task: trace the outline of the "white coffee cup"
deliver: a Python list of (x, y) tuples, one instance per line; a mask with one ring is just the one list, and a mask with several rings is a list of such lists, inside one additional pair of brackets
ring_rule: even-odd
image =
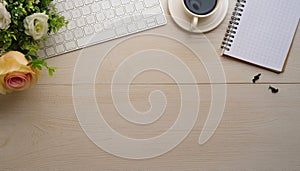
[(196, 29), (198, 24), (199, 18), (205, 18), (210, 16), (216, 12), (220, 5), (222, 0), (181, 0), (183, 5), (184, 9), (187, 13), (189, 15), (192, 17), (191, 24), (191, 28), (192, 30)]

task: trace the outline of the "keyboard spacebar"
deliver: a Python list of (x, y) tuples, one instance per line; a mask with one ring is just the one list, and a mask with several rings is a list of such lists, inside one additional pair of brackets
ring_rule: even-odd
[(103, 42), (110, 39), (114, 38), (116, 35), (114, 30), (105, 30), (107, 31), (103, 31), (99, 33), (94, 34), (90, 36), (87, 36), (83, 38), (77, 40), (78, 45), (81, 49), (81, 47), (86, 47), (86, 46), (98, 43)]

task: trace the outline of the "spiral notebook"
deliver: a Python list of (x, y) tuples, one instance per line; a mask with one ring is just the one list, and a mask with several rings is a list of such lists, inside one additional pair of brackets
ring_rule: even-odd
[(232, 14), (231, 19), (222, 44), (223, 54), (235, 58), (266, 68), (279, 72), (283, 71), (286, 60), (298, 25), (300, 14), (300, 0), (271, 0), (273, 1), (265, 0), (237, 0), (236, 5)]

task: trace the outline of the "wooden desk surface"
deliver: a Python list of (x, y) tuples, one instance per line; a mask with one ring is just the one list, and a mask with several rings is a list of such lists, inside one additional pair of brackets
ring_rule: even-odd
[[(217, 29), (203, 35), (189, 33), (182, 30), (168, 17), (168, 25), (136, 35), (112, 41), (50, 59), (48, 63), (59, 68), (54, 77), (48, 77), (45, 73), (35, 88), (27, 91), (0, 97), (0, 170), (80, 170), (133, 171), (156, 170), (166, 171), (199, 170), (300, 170), (300, 59), (300, 30), (299, 26), (290, 51), (285, 71), (279, 74), (229, 58), (216, 56), (215, 51), (219, 47), (234, 5), (234, 0), (230, 0), (230, 6), (227, 17)], [(95, 95), (97, 104), (106, 122), (116, 131), (130, 138), (145, 139), (160, 135), (169, 129), (176, 120), (180, 111), (180, 105), (193, 103), (194, 99), (186, 98), (181, 101), (180, 86), (192, 86), (197, 88), (200, 96), (199, 113), (192, 130), (183, 141), (170, 151), (154, 158), (139, 160), (118, 157), (107, 152), (95, 145), (87, 136), (79, 124), (73, 103), (72, 89), (81, 83), (73, 83), (73, 74), (75, 70), (79, 73), (89, 72), (89, 67), (84, 70), (78, 70), (77, 60), (85, 59), (93, 66), (93, 61), (90, 52), (95, 57), (104, 58), (95, 78)], [(196, 82), (182, 82), (176, 83), (175, 79), (157, 70), (150, 70), (140, 73), (131, 83), (129, 93), (130, 101), (137, 111), (144, 112), (151, 108), (148, 97), (152, 90), (159, 90), (164, 93), (167, 102), (164, 113), (157, 121), (151, 124), (143, 125), (133, 124), (125, 120), (118, 113), (111, 95), (112, 78), (119, 65), (134, 51), (146, 51), (150, 49), (156, 49), (170, 52), (181, 60), (194, 76)], [(213, 101), (212, 88), (215, 84), (226, 88), (226, 101), (222, 119), (212, 137), (205, 144), (199, 144), (198, 140)], [(224, 67), (225, 80), (208, 77)], [(269, 84), (280, 89), (279, 93), (273, 94), (268, 90)], [(259, 73), (263, 74), (256, 84), (251, 83), (253, 76)], [(167, 1), (163, 0), (165, 10), (168, 14)], [(84, 88), (82, 102), (90, 96), (84, 94)], [(123, 75), (131, 72), (131, 67)], [(119, 89), (116, 93), (122, 93), (123, 89)], [(127, 103), (121, 99), (117, 103)], [(86, 116), (91, 109), (86, 108)], [(115, 148), (127, 148), (121, 145)], [(174, 66), (173, 69), (177, 67), (180, 72), (180, 66)], [(137, 150), (133, 147), (126, 150)], [(140, 149), (146, 152), (150, 149)], [(208, 49), (209, 41), (212, 46)], [(143, 63), (134, 63), (139, 66)], [(158, 105), (154, 102), (154, 107)], [(165, 144), (155, 144), (159, 146)]]

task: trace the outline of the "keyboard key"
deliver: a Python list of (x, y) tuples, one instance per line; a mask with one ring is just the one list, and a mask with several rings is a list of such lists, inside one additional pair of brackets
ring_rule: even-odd
[(154, 18), (150, 18), (146, 20), (148, 27), (153, 27), (157, 24), (156, 23)]
[(135, 21), (139, 21), (143, 20), (143, 15), (142, 17), (141, 13), (137, 12), (135, 12), (133, 16), (133, 20)]
[(137, 31), (137, 27), (136, 27), (135, 23), (131, 23), (133, 24), (129, 24), (127, 27), (129, 32), (133, 32)]
[(65, 6), (65, 10), (69, 10), (73, 9), (74, 6), (73, 5), (72, 1), (67, 1), (65, 4), (64, 2)]
[(128, 32), (125, 26), (121, 26), (123, 27), (118, 27), (116, 30), (117, 35), (121, 36), (127, 34)]
[(50, 47), (46, 49), (46, 54), (49, 56), (51, 56), (55, 54), (55, 51), (53, 47)]
[(54, 35), (55, 43), (57, 43), (58, 44), (63, 42), (64, 40), (63, 35), (59, 34), (55, 34), (57, 35)]
[(63, 4), (58, 4), (56, 6), (58, 14), (59, 13), (64, 11), (64, 7)]
[(74, 19), (81, 17), (81, 13), (79, 9), (74, 9), (76, 10), (72, 10), (72, 15)]
[(45, 49), (41, 49), (37, 51), (37, 56), (42, 57), (46, 56), (46, 54), (44, 50)]
[(97, 23), (94, 25), (94, 29), (96, 33), (99, 32), (103, 31), (104, 28), (102, 24), (101, 23)]
[(73, 33), (70, 31), (66, 31), (64, 35), (64, 39), (67, 41), (69, 41), (74, 39)]
[(121, 0), (121, 2), (123, 5), (129, 3), (131, 1), (129, 0)]
[(142, 13), (144, 17), (145, 18), (160, 14), (162, 13), (162, 8), (161, 10), (160, 6), (158, 6), (156, 7), (147, 9), (144, 11)]
[(91, 4), (91, 9), (93, 13), (96, 13), (100, 11), (101, 10), (99, 5), (96, 3), (92, 5)]
[(70, 30), (74, 29), (76, 26), (76, 22), (74, 20), (70, 20), (72, 21), (69, 21), (67, 28)]
[(137, 11), (139, 11), (143, 9), (144, 9), (143, 3), (141, 1), (136, 3), (135, 2), (135, 7)]
[(130, 16), (126, 16), (123, 18), (123, 22), (126, 24), (131, 23), (131, 21), (132, 21)]
[(72, 42), (68, 42), (64, 45), (66, 45), (66, 49), (68, 50), (72, 50), (76, 48), (77, 47), (75, 41), (70, 41)]
[(105, 17), (103, 13), (97, 13), (96, 16), (97, 20), (100, 22), (104, 21), (105, 19)]
[(94, 33), (94, 31), (91, 25), (86, 26), (84, 27), (84, 31), (86, 35), (90, 35)]
[(137, 23), (137, 28), (140, 30), (144, 29), (145, 27), (146, 29), (146, 23), (144, 21), (140, 21), (138, 22)]
[(74, 30), (74, 34), (76, 38), (80, 38), (84, 36), (84, 34), (81, 28), (77, 28)]
[(113, 25), (117, 28), (122, 26), (123, 24), (123, 22), (121, 18), (118, 18), (113, 21)]
[(91, 10), (89, 6), (84, 6), (82, 9), (82, 14), (85, 16), (90, 14), (91, 12)]
[(104, 11), (106, 18), (111, 19), (115, 16), (114, 11), (111, 9), (106, 10)]
[(84, 26), (85, 25), (85, 21), (84, 18), (79, 18), (77, 21), (77, 26), (80, 27)]
[(134, 6), (131, 4), (127, 4), (125, 7), (126, 12), (128, 13), (132, 13), (134, 10)]
[(84, 0), (85, 2), (85, 4), (90, 4), (94, 2), (94, 0)]
[(66, 31), (67, 28), (66, 27), (62, 27), (58, 32), (58, 33), (62, 33)]
[(63, 53), (65, 50), (64, 45), (62, 44), (59, 45), (55, 47), (57, 48), (55, 48), (57, 53)]
[(124, 9), (122, 6), (117, 8), (116, 9), (116, 15), (121, 16), (125, 14)]
[(90, 15), (86, 17), (86, 20), (88, 24), (92, 24), (96, 22), (96, 20), (94, 16), (95, 15)]
[(75, 7), (79, 7), (83, 6), (83, 1), (81, 0), (73, 0)]
[(105, 9), (103, 10), (108, 9), (110, 8), (110, 4), (109, 1), (103, 1), (102, 4), (102, 9)]
[(51, 46), (55, 44), (55, 42), (52, 37), (49, 37), (45, 43), (45, 46)]
[(68, 10), (67, 12), (63, 12), (62, 14), (66, 19), (67, 20), (72, 20), (72, 16), (70, 12)]
[(114, 30), (108, 30), (101, 32), (96, 34), (96, 35), (87, 36), (77, 40), (78, 46), (80, 47), (84, 47), (88, 45), (89, 44), (93, 44), (97, 42), (107, 40), (115, 37), (116, 35)]
[(144, 0), (143, 3), (144, 1), (145, 5), (147, 8), (150, 7), (154, 6), (159, 4), (159, 0)]
[(121, 1), (119, 0), (110, 0), (111, 4), (113, 7), (120, 6), (121, 5)]
[(158, 24), (163, 24), (167, 22), (165, 18), (163, 17), (165, 16), (158, 16), (157, 15), (156, 20)]
[(112, 24), (111, 21), (107, 20), (103, 22), (104, 27), (107, 31), (107, 29), (111, 29), (112, 28)]

